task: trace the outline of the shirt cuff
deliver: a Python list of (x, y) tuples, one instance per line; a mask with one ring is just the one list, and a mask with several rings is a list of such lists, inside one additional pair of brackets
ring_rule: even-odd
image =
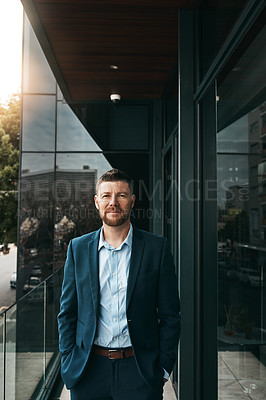
[(167, 380), (167, 382), (169, 378), (169, 374), (163, 367), (164, 374), (163, 378)]

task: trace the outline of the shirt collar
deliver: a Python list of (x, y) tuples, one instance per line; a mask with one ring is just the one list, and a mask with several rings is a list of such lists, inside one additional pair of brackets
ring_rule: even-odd
[[(121, 245), (115, 250), (120, 250), (124, 245), (125, 243), (130, 249), (132, 248), (133, 236), (133, 230), (131, 222), (130, 224), (130, 228), (127, 236)], [(105, 241), (103, 233), (103, 228), (102, 226), (100, 233), (98, 248), (98, 251), (100, 251), (102, 247), (104, 247), (108, 249), (114, 249), (112, 246)]]

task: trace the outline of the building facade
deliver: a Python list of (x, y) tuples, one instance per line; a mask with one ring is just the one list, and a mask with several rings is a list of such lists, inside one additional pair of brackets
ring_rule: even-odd
[[(225, 399), (229, 392), (237, 398), (262, 398), (265, 393), (266, 369), (266, 296), (265, 292), (266, 252), (265, 156), (265, 86), (266, 52), (265, 1), (170, 1), (130, 1), (126, 5), (121, 2), (68, 1), (64, 2), (22, 0), (25, 10), (23, 54), (22, 121), (21, 145), (18, 283), (17, 297), (21, 298), (26, 282), (39, 266), (41, 280), (63, 267), (68, 242), (73, 237), (96, 229), (100, 225), (93, 204), (95, 182), (103, 172), (113, 167), (125, 170), (132, 178), (137, 199), (132, 219), (137, 226), (168, 237), (174, 255), (181, 299), (182, 331), (176, 366), (171, 379), (177, 396), (183, 400)], [(121, 94), (121, 101), (113, 104), (108, 96), (114, 93)], [(58, 306), (50, 308), (51, 317), (55, 318)], [(56, 352), (56, 334), (51, 349)], [(22, 349), (25, 338), (18, 334)]]

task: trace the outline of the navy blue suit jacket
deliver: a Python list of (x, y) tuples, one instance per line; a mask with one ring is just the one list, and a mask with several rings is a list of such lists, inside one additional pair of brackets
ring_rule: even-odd
[[(127, 291), (127, 318), (129, 332), (135, 357), (140, 374), (150, 387), (154, 387), (162, 380), (163, 368), (170, 373), (173, 369), (180, 332), (179, 300), (173, 259), (170, 253), (166, 238), (134, 228), (131, 259)], [(59, 346), (62, 357), (61, 373), (67, 388), (72, 388), (81, 378), (94, 341), (99, 311), (99, 278), (98, 245), (100, 230), (72, 239), (69, 245), (65, 268), (61, 299), (61, 308), (58, 316), (59, 336)]]

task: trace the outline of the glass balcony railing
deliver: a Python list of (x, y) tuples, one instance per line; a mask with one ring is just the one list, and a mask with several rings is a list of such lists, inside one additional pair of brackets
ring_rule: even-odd
[(63, 273), (63, 267), (56, 272), (28, 293), (15, 304), (0, 314), (0, 400), (15, 400), (44, 399), (48, 397), (60, 367), (60, 358), (58, 348), (57, 317), (59, 310), (59, 303)]

